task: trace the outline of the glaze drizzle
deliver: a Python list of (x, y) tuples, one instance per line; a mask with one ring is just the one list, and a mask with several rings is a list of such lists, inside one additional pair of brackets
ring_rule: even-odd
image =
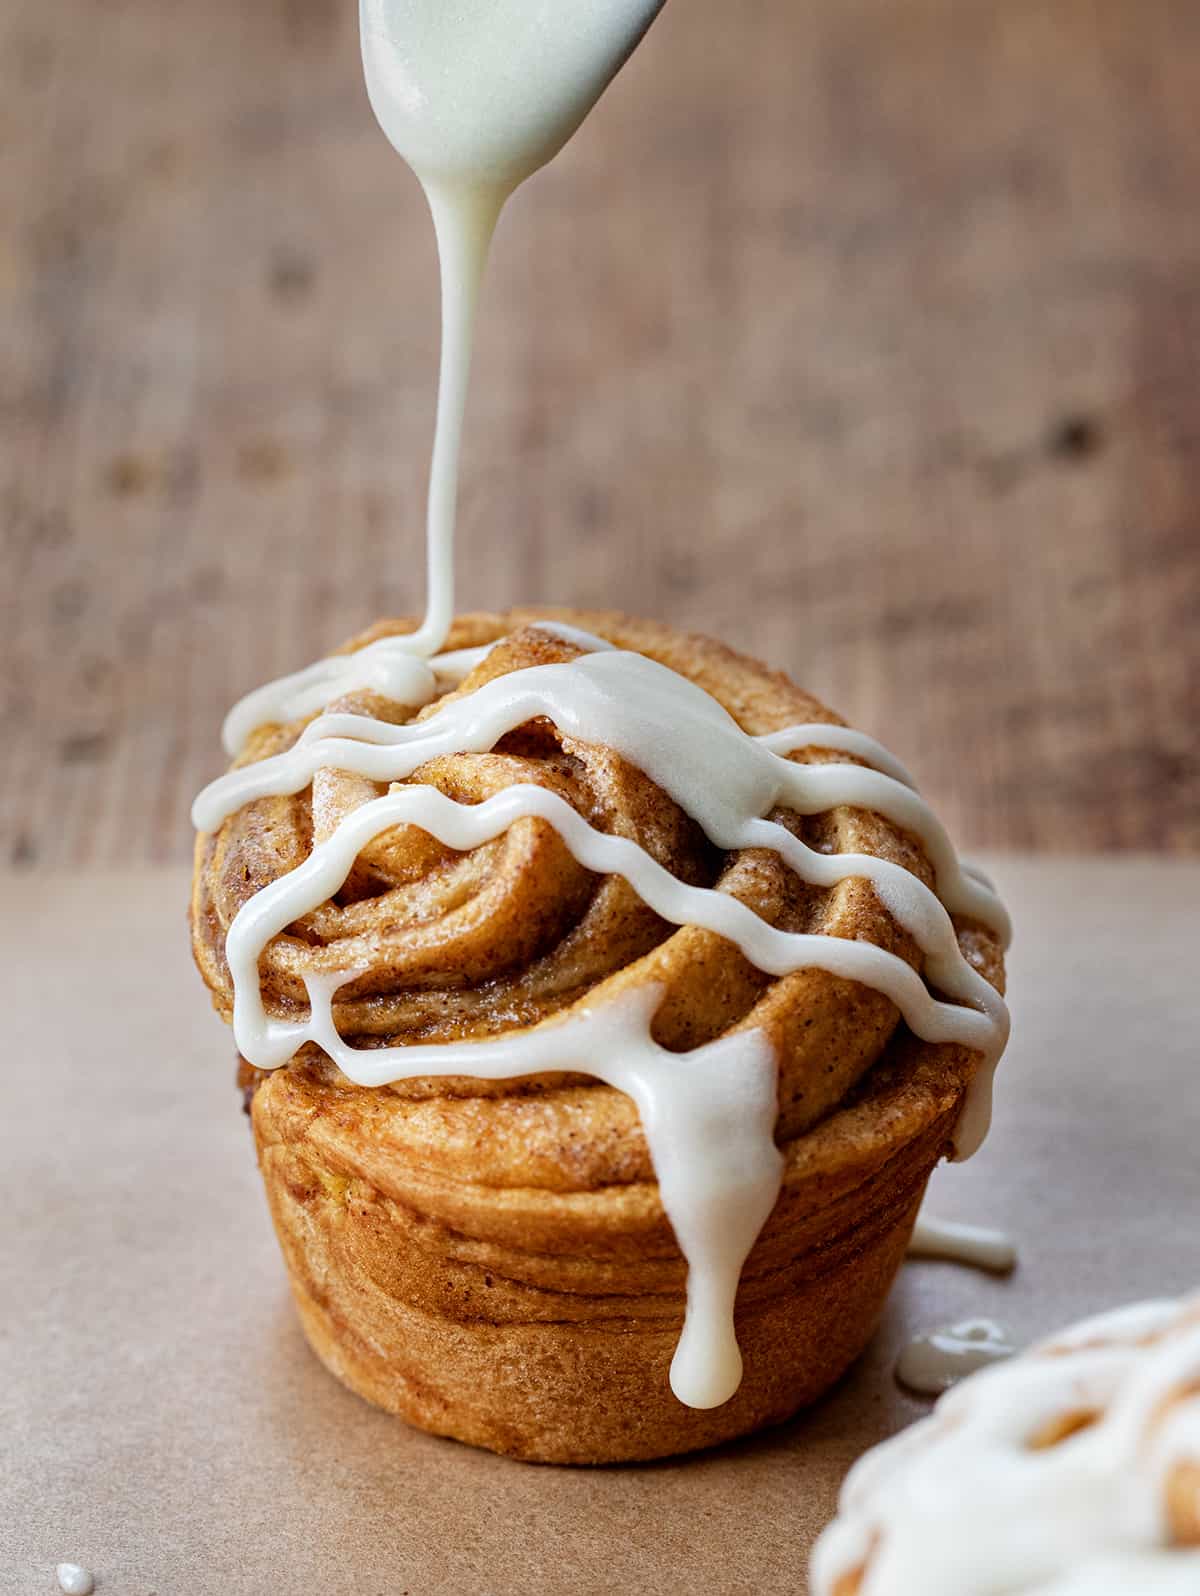
[[(775, 1062), (769, 1059), (770, 1099), (761, 1083), (765, 1038), (751, 1030), (689, 1053), (686, 1068), (650, 1040), (654, 1008), (587, 1007), (579, 1015), (485, 1042), (359, 1050), (341, 1041), (333, 1021), (333, 993), (363, 970), (307, 980), (311, 1013), (303, 1020), (267, 1015), (259, 984), (259, 959), (272, 938), (338, 892), (364, 846), (395, 824), (414, 824), (458, 851), (477, 848), (526, 816), (546, 820), (585, 869), (623, 876), (646, 903), (672, 924), (701, 926), (733, 941), (756, 967), (775, 976), (817, 967), (887, 994), (916, 1036), (930, 1042), (958, 1042), (984, 1056), (954, 1140), (959, 1157), (973, 1152), (987, 1130), (991, 1070), (1008, 1034), (1002, 999), (962, 954), (950, 909), (1007, 933), (1007, 919), (991, 888), (961, 867), (945, 833), (900, 766), (872, 740), (847, 728), (813, 724), (750, 738), (712, 697), (675, 671), (586, 634), (559, 628), (556, 634), (586, 650), (567, 662), (511, 672), (407, 725), (350, 714), (322, 714), (284, 753), (232, 770), (198, 796), (193, 815), (201, 830), (211, 830), (248, 801), (302, 790), (321, 767), (344, 769), (380, 782), (401, 783), (436, 754), (487, 752), (508, 732), (541, 715), (571, 737), (612, 747), (668, 792), (721, 849), (771, 848), (805, 881), (828, 888), (855, 876), (870, 880), (885, 907), (922, 948), (925, 978), (895, 954), (868, 942), (778, 930), (728, 893), (681, 883), (634, 841), (598, 831), (559, 795), (532, 784), (515, 785), (478, 804), (460, 804), (428, 785), (402, 786), (353, 810), (297, 868), (263, 888), (241, 908), (228, 933), (226, 951), (234, 988), (234, 1032), (241, 1054), (259, 1069), (278, 1068), (310, 1041), (322, 1047), (357, 1085), (379, 1086), (408, 1076), (455, 1074), (497, 1079), (574, 1068), (627, 1091), (639, 1106), (668, 1216), (689, 1266), (688, 1311), (671, 1381), (680, 1400), (702, 1407), (729, 1399), (741, 1375), (731, 1317), (742, 1264), (777, 1196), (781, 1166), (774, 1145)], [(896, 863), (870, 855), (827, 855), (809, 848), (766, 814), (779, 805), (810, 816), (843, 804), (878, 810), (920, 838), (935, 869), (936, 892)], [(740, 1160), (737, 1180), (713, 1176), (712, 1060), (740, 1084), (723, 1108)], [(829, 745), (888, 767), (792, 763), (783, 752)]]

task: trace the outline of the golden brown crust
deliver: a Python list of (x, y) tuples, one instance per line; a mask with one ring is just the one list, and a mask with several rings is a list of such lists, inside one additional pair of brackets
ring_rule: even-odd
[(1169, 1472), (1166, 1483), (1166, 1503), (1169, 1539), (1174, 1546), (1200, 1547), (1200, 1459), (1179, 1461)]
[[(775, 980), (754, 969), (733, 945), (703, 930), (664, 925), (622, 880), (584, 872), (545, 823), (530, 819), (474, 853), (457, 856), (412, 827), (396, 828), (366, 850), (344, 892), (274, 940), (261, 961), (265, 1002), (280, 1015), (303, 1003), (302, 971), (352, 967), (369, 945), (373, 973), (343, 989), (334, 1011), (340, 1032), (358, 1046), (449, 1040), (535, 1023), (580, 1001), (656, 980), (665, 989), (654, 1035), (681, 1052), (749, 1024), (765, 1030), (780, 1057), (780, 1140), (789, 1161), (784, 1195), (746, 1267), (738, 1309), (748, 1375), (736, 1399), (710, 1414), (685, 1409), (670, 1395), (665, 1372), (682, 1317), (684, 1268), (660, 1203), (638, 1117), (627, 1097), (586, 1077), (558, 1075), (513, 1082), (417, 1079), (372, 1092), (354, 1087), (314, 1048), (255, 1086), (252, 1117), (265, 1181), (307, 1333), (325, 1362), (362, 1394), (426, 1427), (521, 1456), (590, 1462), (684, 1451), (784, 1417), (835, 1379), (869, 1335), (900, 1257), (929, 1171), (944, 1150), (975, 1060), (961, 1049), (914, 1044), (881, 994), (811, 969)], [(580, 744), (538, 721), (503, 740), (494, 753), (437, 760), (413, 774), (461, 801), (477, 801), (518, 780), (553, 786), (595, 825), (634, 838), (680, 878), (733, 893), (781, 928), (868, 939), (916, 964), (920, 955), (860, 879), (826, 892), (804, 886), (771, 852), (718, 853), (663, 791), (609, 750)], [(450, 648), (505, 638), (459, 691), (504, 672), (575, 652), (529, 623), (550, 614), (656, 658), (700, 683), (751, 733), (836, 718), (784, 678), (714, 642), (607, 613), (523, 611), (459, 619)], [(350, 808), (383, 790), (344, 773), (320, 772), (309, 793), (251, 804), (199, 844), (192, 913), (195, 956), (220, 1012), (231, 1013), (223, 940), (235, 912), (251, 893), (298, 863)], [(920, 846), (877, 815), (842, 808), (808, 820), (776, 815), (814, 847), (887, 856), (931, 881)], [(1002, 978), (998, 946), (979, 926), (960, 927), (963, 947), (996, 985)], [(249, 758), (289, 746), (297, 726), (257, 733)], [(357, 705), (402, 718), (396, 707), (358, 698)], [(357, 647), (404, 625), (382, 622)]]

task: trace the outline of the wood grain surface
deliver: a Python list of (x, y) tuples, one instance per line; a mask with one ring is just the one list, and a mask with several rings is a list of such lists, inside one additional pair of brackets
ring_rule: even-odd
[[(485, 299), (462, 493), (461, 598), (468, 607), (538, 600), (621, 606), (712, 631), (779, 664), (903, 755), (967, 844), (1200, 851), (1200, 7), (1191, 0), (745, 0), (675, 0), (568, 153), (517, 197), (501, 227)], [(216, 728), (229, 700), (263, 678), (305, 663), (379, 614), (420, 608), (422, 510), (438, 332), (433, 241), (419, 190), (374, 126), (360, 82), (354, 0), (8, 0), (0, 10), (0, 729), (0, 857), (24, 867), (182, 858), (190, 793), (220, 767)]]

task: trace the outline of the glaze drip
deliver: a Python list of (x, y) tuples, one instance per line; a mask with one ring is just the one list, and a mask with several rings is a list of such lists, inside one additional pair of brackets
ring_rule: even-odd
[[(588, 1074), (629, 1095), (637, 1106), (659, 1184), (662, 1202), (688, 1266), (686, 1319), (671, 1367), (671, 1386), (680, 1401), (697, 1408), (716, 1407), (732, 1397), (741, 1380), (742, 1362), (733, 1328), (733, 1310), (741, 1268), (778, 1196), (783, 1162), (773, 1140), (777, 1111), (775, 1058), (764, 1036), (753, 1029), (734, 1032), (681, 1057), (655, 1044), (649, 1030), (662, 993), (653, 985), (580, 1009), (569, 1018), (489, 1040), (360, 1051), (346, 1045), (337, 1034), (331, 1011), (332, 995), (346, 976), (307, 977), (311, 1011), (301, 1039), (319, 1044), (351, 1080), (377, 1086), (403, 1076), (469, 1076), (502, 1081), (564, 1069)], [(299, 1032), (277, 1039), (289, 1051)]]
[(518, 185), (554, 157), (580, 125), (661, 9), (662, 0), (556, 0), (553, 6), (497, 5), (491, 0), (360, 0), (360, 28), (365, 79), (371, 104), (386, 136), (415, 172), (426, 194), (438, 243), (442, 309), (442, 336), (436, 421), (427, 506), (427, 607), (421, 626), (405, 640), (408, 651), (425, 657), (441, 649), (453, 618), (453, 558), (459, 466), (477, 304), (489, 248), (502, 208)]
[(989, 1228), (935, 1218), (922, 1212), (914, 1228), (908, 1250), (910, 1257), (942, 1259), (999, 1274), (1009, 1273), (1015, 1266), (1017, 1257), (1015, 1245), (1003, 1232)]

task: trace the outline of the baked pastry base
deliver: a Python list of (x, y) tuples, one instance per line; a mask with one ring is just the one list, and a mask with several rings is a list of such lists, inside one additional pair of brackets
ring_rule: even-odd
[(744, 1269), (735, 1319), (746, 1370), (737, 1396), (713, 1411), (687, 1409), (669, 1390), (668, 1371), (683, 1319), (686, 1273), (652, 1185), (567, 1193), (448, 1186), (406, 1162), (403, 1103), (350, 1087), (321, 1065), (294, 1065), (259, 1081), (250, 1108), (268, 1198), (306, 1337), (326, 1368), (361, 1397), (423, 1429), (525, 1460), (577, 1464), (647, 1460), (704, 1448), (787, 1419), (822, 1394), (860, 1354), (880, 1318), (934, 1163), (948, 1149), (969, 1065), (948, 1069), (945, 1056), (880, 1066), (858, 1100), (788, 1146), (784, 1191)]

